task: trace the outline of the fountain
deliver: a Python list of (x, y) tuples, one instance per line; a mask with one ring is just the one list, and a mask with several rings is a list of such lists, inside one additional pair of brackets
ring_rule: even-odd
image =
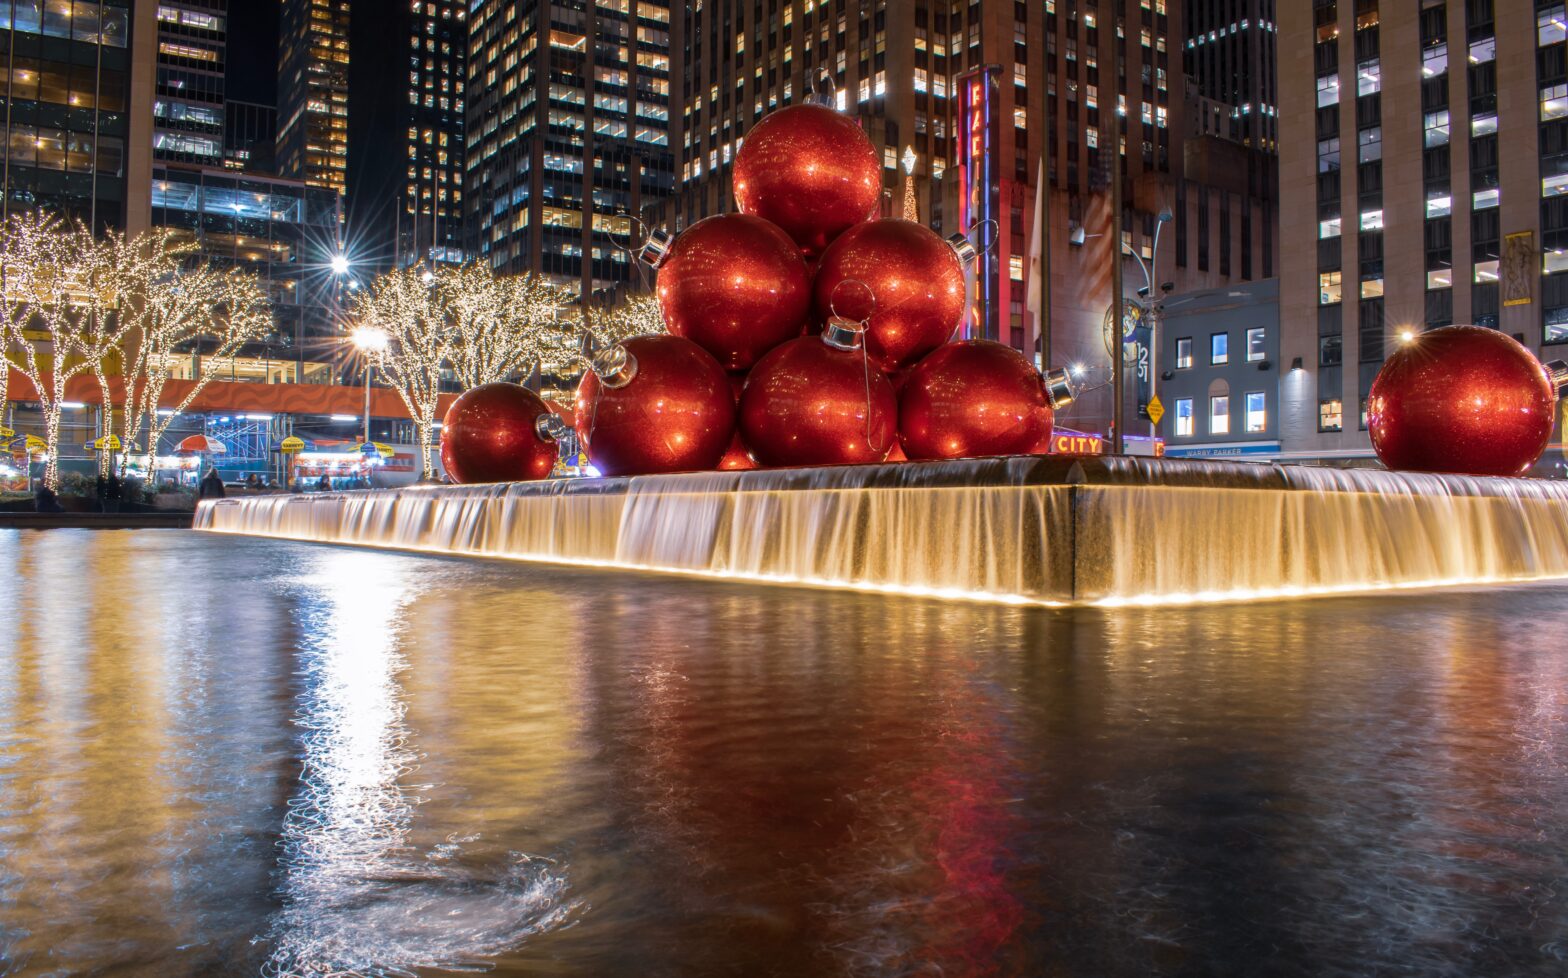
[(1045, 605), (1190, 603), (1568, 577), (1568, 483), (1263, 464), (1101, 457), (1020, 456), (971, 460), (398, 489), (216, 500), (199, 506), (197, 530), (452, 554), (686, 574), (738, 580)]

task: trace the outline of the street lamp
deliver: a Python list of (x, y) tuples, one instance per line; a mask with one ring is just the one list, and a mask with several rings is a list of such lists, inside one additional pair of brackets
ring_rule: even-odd
[[(1138, 264), (1145, 278), (1146, 286), (1138, 292), (1138, 303), (1144, 310), (1149, 325), (1150, 381), (1151, 402), (1157, 397), (1159, 339), (1158, 341), (1159, 315), (1163, 307), (1162, 300), (1156, 297), (1156, 286), (1163, 292), (1168, 289), (1168, 284), (1158, 282), (1157, 271), (1158, 249), (1161, 231), (1166, 223), (1171, 222), (1173, 215), (1169, 209), (1163, 209), (1158, 213), (1150, 259), (1147, 264), (1130, 246), (1124, 246), (1125, 252), (1133, 257)], [(1151, 420), (1150, 437), (1157, 437), (1157, 423)], [(1121, 333), (1121, 323), (1117, 321), (1116, 332)], [(1116, 316), (1120, 319), (1118, 306)]]
[(346, 275), (350, 269), (350, 262), (347, 256), (341, 252), (333, 255), (330, 261), (330, 268), (333, 274), (340, 277)]
[(363, 442), (368, 445), (370, 441), (370, 401), (374, 362), (374, 354), (382, 353), (388, 348), (389, 336), (378, 328), (360, 326), (354, 329), (350, 334), (350, 338), (355, 347), (366, 355), (366, 375), (363, 422)]

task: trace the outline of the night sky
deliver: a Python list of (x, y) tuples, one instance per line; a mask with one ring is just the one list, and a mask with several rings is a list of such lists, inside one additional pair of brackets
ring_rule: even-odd
[(226, 96), (233, 100), (275, 105), (277, 93), (278, 38), (280, 5), (276, 0), (239, 0), (229, 5), (227, 56)]

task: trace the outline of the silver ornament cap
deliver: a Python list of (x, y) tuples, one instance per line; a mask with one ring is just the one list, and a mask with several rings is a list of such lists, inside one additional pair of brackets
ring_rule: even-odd
[(829, 317), (822, 334), (822, 341), (833, 348), (849, 351), (858, 349), (862, 346), (865, 324), (839, 315), (834, 315)]
[(638, 366), (635, 357), (620, 343), (597, 352), (590, 361), (589, 366), (602, 385), (612, 389), (626, 386), (636, 377)]
[(1057, 368), (1047, 372), (1044, 377), (1047, 391), (1053, 409), (1059, 409), (1072, 403), (1076, 398), (1078, 392), (1069, 372), (1065, 369)]

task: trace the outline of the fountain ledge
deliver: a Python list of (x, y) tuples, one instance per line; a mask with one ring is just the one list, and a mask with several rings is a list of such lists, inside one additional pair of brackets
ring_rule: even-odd
[(268, 496), (203, 502), (195, 515), (196, 529), (328, 543), (945, 598), (1047, 605), (1204, 603), (1427, 587), (1506, 583), (1568, 578), (1568, 483), (1249, 463), (1102, 457), (1021, 456), (930, 462)]

